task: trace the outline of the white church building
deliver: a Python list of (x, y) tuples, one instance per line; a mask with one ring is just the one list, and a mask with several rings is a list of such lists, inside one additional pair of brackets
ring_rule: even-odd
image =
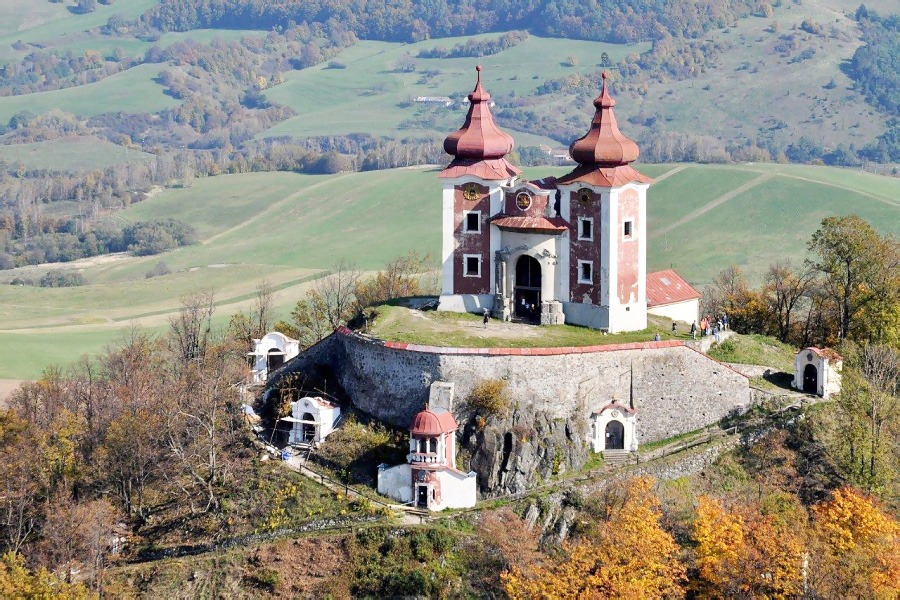
[(265, 383), (269, 375), (285, 363), (298, 355), (300, 351), (299, 341), (291, 338), (279, 332), (270, 332), (261, 338), (253, 340), (253, 350), (248, 353), (248, 361), (250, 368), (250, 383)]

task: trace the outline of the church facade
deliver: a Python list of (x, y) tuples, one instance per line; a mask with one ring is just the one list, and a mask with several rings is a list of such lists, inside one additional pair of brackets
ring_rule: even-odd
[(464, 126), (446, 138), (443, 149), (454, 158), (439, 175), (442, 181), (442, 292), (439, 309), (460, 312), (490, 311), (494, 318), (546, 324), (570, 323), (613, 332), (642, 330), (647, 327), (646, 244), (646, 196), (651, 179), (629, 166), (639, 155), (638, 146), (619, 131), (613, 110), (616, 103), (607, 90), (606, 73), (600, 96), (593, 102), (596, 109), (589, 131), (570, 146), (570, 155), (579, 165), (561, 178), (549, 177), (532, 181), (520, 179), (521, 171), (504, 158), (514, 147), (513, 139), (496, 125), (490, 111), (490, 96), (482, 86), (480, 68)]

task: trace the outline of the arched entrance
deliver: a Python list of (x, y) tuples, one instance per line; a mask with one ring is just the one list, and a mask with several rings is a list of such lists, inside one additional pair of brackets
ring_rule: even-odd
[(619, 420), (611, 420), (606, 424), (605, 439), (605, 450), (624, 450), (624, 425)]
[(267, 357), (267, 369), (270, 374), (275, 370), (284, 364), (284, 352), (276, 348), (269, 350)]
[(314, 424), (315, 418), (311, 413), (304, 413), (301, 418), (302, 422), (302, 442), (307, 443), (315, 441), (316, 435), (316, 425)]
[(803, 392), (810, 394), (818, 394), (818, 375), (817, 368), (812, 364), (807, 364), (804, 370), (803, 377)]
[(537, 259), (527, 255), (522, 255), (517, 259), (515, 273), (515, 315), (519, 318), (534, 322), (538, 322), (540, 318), (541, 294), (541, 266)]

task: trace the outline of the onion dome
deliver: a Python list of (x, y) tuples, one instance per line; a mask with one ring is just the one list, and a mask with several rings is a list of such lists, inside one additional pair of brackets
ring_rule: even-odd
[(592, 102), (596, 108), (596, 112), (591, 124), (590, 130), (582, 137), (571, 144), (570, 153), (572, 159), (583, 165), (602, 166), (606, 167), (626, 165), (636, 160), (639, 155), (639, 149), (636, 143), (624, 135), (619, 131), (613, 109), (617, 102), (610, 96), (607, 86), (608, 73), (604, 71), (602, 75), (603, 81), (601, 95)]
[(503, 131), (495, 124), (490, 109), (491, 96), (483, 87), (481, 83), (481, 66), (476, 66), (477, 76), (476, 86), (468, 98), (471, 105), (462, 128), (448, 136), (444, 142), (444, 150), (457, 159), (472, 160), (501, 159), (514, 148), (514, 141), (512, 137)]
[(438, 408), (434, 409), (426, 409), (415, 416), (410, 432), (414, 436), (420, 436), (435, 437), (445, 433), (449, 433), (458, 429), (458, 425), (452, 414), (447, 410)]

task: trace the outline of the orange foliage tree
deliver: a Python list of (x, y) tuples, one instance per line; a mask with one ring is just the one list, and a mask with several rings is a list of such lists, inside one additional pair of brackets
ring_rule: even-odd
[(716, 500), (702, 496), (699, 500), (694, 530), (698, 576), (694, 584), (697, 597), (710, 598), (729, 596), (759, 596), (782, 598), (797, 595), (802, 591), (804, 544), (800, 532), (790, 524), (772, 515), (762, 514), (754, 507), (746, 506), (732, 511), (726, 509)]
[(887, 598), (896, 598), (900, 593), (900, 526), (894, 518), (884, 512), (870, 499), (852, 488), (846, 487), (835, 491), (830, 499), (813, 507), (817, 534), (821, 543), (817, 557), (817, 588), (826, 596), (849, 596)]
[(612, 509), (608, 518), (591, 537), (563, 547), (563, 557), (559, 560), (550, 560), (527, 571), (514, 567), (500, 575), (507, 593), (512, 599), (551, 598), (578, 598), (586, 596), (644, 598), (664, 598), (682, 597), (684, 593), (685, 566), (679, 561), (679, 548), (671, 536), (660, 525), (661, 515), (658, 498), (650, 491), (654, 481), (648, 477), (630, 480), (626, 488), (624, 502)]

